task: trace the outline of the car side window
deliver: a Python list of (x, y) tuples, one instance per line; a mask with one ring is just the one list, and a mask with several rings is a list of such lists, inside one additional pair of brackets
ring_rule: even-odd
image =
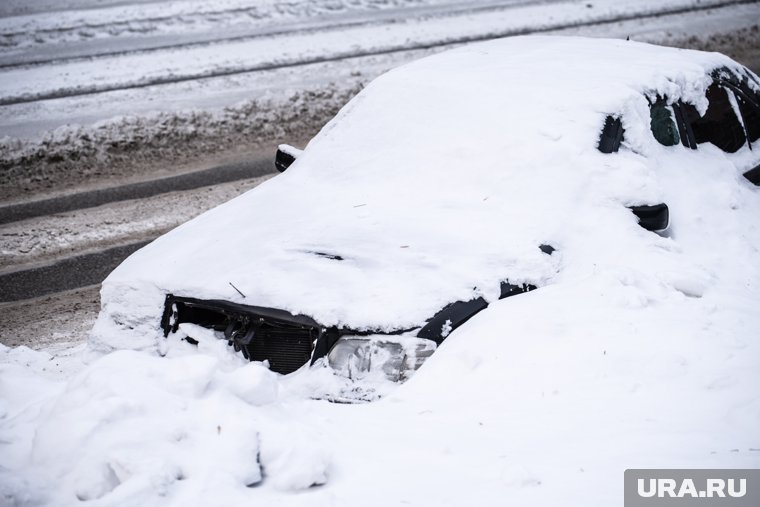
[(675, 121), (672, 107), (667, 104), (666, 100), (660, 98), (655, 103), (650, 106), (650, 126), (652, 133), (657, 141), (664, 146), (674, 146), (680, 143), (681, 139)]
[(746, 140), (744, 128), (737, 117), (726, 89), (717, 83), (713, 83), (707, 90), (708, 108), (704, 116), (700, 117), (694, 108), (689, 108), (689, 119), (696, 140), (698, 144), (709, 142), (726, 152), (733, 153), (739, 150), (744, 144)]

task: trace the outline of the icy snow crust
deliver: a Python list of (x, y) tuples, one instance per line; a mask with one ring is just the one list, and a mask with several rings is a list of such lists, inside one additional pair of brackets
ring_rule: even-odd
[[(658, 145), (649, 131), (647, 95), (687, 100), (703, 111), (710, 70), (720, 67), (742, 70), (723, 55), (658, 47), (628, 41), (554, 37), (520, 37), (473, 45), (413, 62), (379, 77), (357, 96), (309, 143), (301, 157), (286, 172), (251, 191), (175, 229), (131, 256), (104, 281), (102, 293), (103, 309), (93, 334), (93, 344), (104, 349), (154, 347), (165, 294), (232, 301), (309, 315), (322, 324), (383, 331), (418, 327), (449, 302), (483, 296), (490, 302), (498, 299), (500, 280), (541, 286), (580, 279), (590, 271), (617, 264), (661, 276), (665, 283), (704, 279), (686, 262), (684, 248), (696, 211), (678, 205), (701, 190), (695, 167), (710, 158), (704, 189), (715, 201), (714, 178), (722, 182), (731, 196), (749, 192), (734, 163), (710, 146), (693, 153), (679, 146), (668, 150)], [(673, 208), (674, 241), (641, 230), (626, 205), (666, 202)], [(627, 145), (619, 154), (604, 155), (595, 148), (607, 114), (623, 115)], [(747, 165), (754, 155), (746, 149), (733, 157)], [(540, 244), (551, 244), (559, 251), (550, 257), (538, 249)], [(312, 252), (340, 255), (342, 262)]]

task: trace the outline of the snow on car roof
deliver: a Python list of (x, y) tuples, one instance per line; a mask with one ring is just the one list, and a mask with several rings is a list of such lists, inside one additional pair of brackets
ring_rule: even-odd
[[(144, 329), (146, 340), (156, 332), (165, 293), (283, 309), (310, 316), (322, 324), (381, 330), (418, 327), (449, 302), (482, 296), (491, 302), (499, 297), (499, 281), (544, 285), (581, 278), (591, 271), (609, 265), (670, 273), (665, 281), (691, 278), (674, 241), (642, 230), (626, 206), (678, 200), (679, 176), (659, 174), (654, 162), (665, 153), (650, 134), (647, 96), (662, 95), (691, 102), (703, 111), (710, 71), (722, 67), (744, 71), (724, 55), (666, 48), (628, 41), (532, 36), (506, 39), (467, 46), (400, 67), (375, 80), (353, 100), (314, 138), (287, 172), (177, 228), (134, 254), (110, 275), (103, 285), (103, 312), (94, 336), (115, 336), (98, 330), (115, 314), (134, 342), (135, 329)], [(628, 150), (605, 156), (595, 148), (607, 114), (622, 115)], [(676, 148), (690, 165), (697, 164), (695, 154)], [(544, 243), (558, 248), (551, 257), (538, 249)], [(730, 167), (722, 177), (736, 179), (736, 170)]]

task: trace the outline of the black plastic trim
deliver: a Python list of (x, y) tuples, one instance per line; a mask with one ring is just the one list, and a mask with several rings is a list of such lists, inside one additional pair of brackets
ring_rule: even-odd
[(640, 226), (649, 231), (662, 231), (668, 228), (669, 222), (669, 210), (667, 205), (663, 203), (655, 205), (632, 206), (628, 208), (638, 217)]
[(760, 186), (760, 164), (758, 166), (744, 173), (744, 177), (756, 186)]
[[(439, 344), (452, 332), (489, 305), (484, 298), (479, 297), (468, 301), (458, 301), (447, 305), (428, 321), (417, 333), (417, 337), (429, 339)], [(536, 286), (528, 284), (514, 285), (505, 280), (501, 285), (500, 299), (506, 298), (536, 289)]]
[(177, 332), (179, 321), (171, 325), (172, 308), (175, 303), (180, 303), (189, 307), (215, 311), (230, 316), (238, 314), (242, 314), (257, 318), (264, 318), (281, 324), (298, 326), (305, 328), (320, 328), (319, 324), (311, 318), (304, 315), (295, 315), (283, 310), (247, 305), (220, 300), (205, 300), (175, 296), (169, 293), (166, 297), (161, 323), (165, 337), (171, 332)]
[(543, 244), (539, 246), (539, 248), (542, 252), (543, 253), (548, 255), (552, 255), (555, 250), (556, 252), (556, 249), (551, 245), (547, 244)]
[(423, 326), (417, 334), (417, 337), (429, 339), (434, 341), (439, 344), (454, 330), (463, 324), (472, 317), (487, 307), (488, 303), (481, 297), (466, 301), (458, 301), (447, 305), (441, 310)]

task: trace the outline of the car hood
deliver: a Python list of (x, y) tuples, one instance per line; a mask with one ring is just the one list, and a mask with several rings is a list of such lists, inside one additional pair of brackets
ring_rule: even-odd
[(557, 270), (560, 256), (543, 253), (538, 247), (558, 240), (556, 225), (534, 219), (549, 209), (526, 208), (522, 199), (505, 199), (489, 185), (462, 176), (433, 186), (421, 179), (393, 177), (392, 185), (383, 177), (358, 179), (351, 184), (330, 184), (316, 176), (319, 171), (306, 156), (284, 174), (170, 232), (137, 252), (109, 276), (105, 285), (117, 284), (123, 289), (153, 285), (163, 293), (281, 309), (310, 316), (322, 325), (386, 331), (418, 327), (448, 303), (482, 296), (491, 301), (499, 298), (501, 281), (545, 285)]

